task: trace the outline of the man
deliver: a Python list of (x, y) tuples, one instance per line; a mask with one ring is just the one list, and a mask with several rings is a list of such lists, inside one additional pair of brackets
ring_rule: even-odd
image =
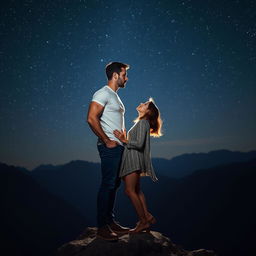
[(129, 228), (120, 226), (114, 219), (114, 214), (113, 210), (117, 190), (120, 185), (121, 181), (118, 174), (124, 147), (122, 142), (114, 136), (113, 131), (117, 129), (120, 130), (124, 130), (124, 116), (125, 108), (117, 93), (119, 88), (124, 88), (127, 81), (128, 81), (127, 72), (129, 65), (117, 62), (111, 62), (106, 67), (106, 73), (109, 83), (94, 93), (93, 97), (88, 110), (87, 121), (92, 130), (98, 137), (97, 147), (101, 160), (102, 181), (98, 192), (97, 201), (97, 223), (98, 227), (97, 236), (106, 240), (117, 240), (119, 234), (123, 234), (128, 233)]

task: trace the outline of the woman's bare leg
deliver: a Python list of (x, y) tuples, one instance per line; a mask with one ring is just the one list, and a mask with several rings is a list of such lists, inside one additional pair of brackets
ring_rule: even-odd
[(136, 186), (140, 179), (140, 175), (139, 172), (133, 172), (124, 177), (125, 187), (125, 193), (127, 194), (131, 201), (136, 211), (139, 218), (142, 223), (146, 223), (147, 221), (145, 214), (143, 205), (140, 199), (140, 198), (136, 192)]
[(152, 217), (151, 213), (148, 212), (148, 210), (145, 197), (143, 192), (141, 191), (140, 186), (140, 179), (139, 181), (136, 185), (136, 189), (135, 187), (136, 192), (138, 195), (143, 206), (144, 213), (146, 217), (146, 218), (149, 222), (150, 218), (151, 220), (153, 216)]

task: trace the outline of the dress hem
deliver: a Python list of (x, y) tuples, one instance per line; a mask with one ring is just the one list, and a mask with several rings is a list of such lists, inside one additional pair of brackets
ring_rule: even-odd
[(148, 174), (149, 173), (145, 171), (141, 171), (138, 167), (138, 169), (136, 168), (134, 169), (132, 169), (128, 172), (127, 173), (119, 175), (120, 178), (122, 178), (134, 172), (139, 171), (140, 171), (140, 177), (150, 177), (153, 181), (157, 181), (158, 179), (156, 176)]

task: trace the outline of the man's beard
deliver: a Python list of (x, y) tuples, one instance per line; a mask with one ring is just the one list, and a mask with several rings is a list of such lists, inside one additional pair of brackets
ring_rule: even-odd
[(118, 87), (123, 88), (125, 87), (125, 82), (122, 82), (122, 81), (118, 79)]

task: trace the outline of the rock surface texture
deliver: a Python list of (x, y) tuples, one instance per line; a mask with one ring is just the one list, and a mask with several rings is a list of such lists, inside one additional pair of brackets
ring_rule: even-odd
[(138, 256), (206, 256), (217, 256), (217, 254), (211, 250), (202, 249), (190, 251), (185, 250), (171, 242), (171, 240), (160, 233), (155, 231), (151, 231), (150, 233), (142, 233), (129, 235), (127, 234), (119, 237), (119, 241), (105, 241), (96, 237), (97, 228), (93, 227), (88, 227), (78, 238), (65, 244), (58, 248), (57, 252), (57, 256)]

